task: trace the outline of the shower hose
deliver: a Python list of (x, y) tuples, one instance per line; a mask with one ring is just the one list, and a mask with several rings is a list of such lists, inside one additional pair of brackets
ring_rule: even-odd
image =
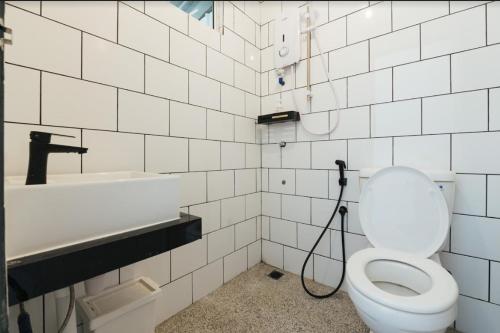
[[(344, 206), (340, 206), (341, 201), (344, 189), (347, 184), (347, 180), (344, 176), (345, 162), (340, 160), (334, 161), (339, 167), (340, 178), (339, 179), (340, 190), (338, 200), (334, 210), (328, 222), (325, 226), (322, 232), (309, 252), (306, 258), (302, 267), (301, 274), (301, 282), (303, 287), (307, 294), (315, 298), (321, 299), (330, 297), (337, 293), (341, 286), (343, 282), (345, 275), (346, 262), (345, 257), (344, 227), (344, 219), (348, 209)], [(326, 294), (321, 295), (315, 294), (308, 289), (305, 283), (304, 277), (307, 264), (310, 258), (313, 254), (315, 250), (319, 243), (331, 224), (338, 210), (341, 215), (341, 236), (342, 258), (342, 273), (341, 278), (336, 288), (332, 291)]]

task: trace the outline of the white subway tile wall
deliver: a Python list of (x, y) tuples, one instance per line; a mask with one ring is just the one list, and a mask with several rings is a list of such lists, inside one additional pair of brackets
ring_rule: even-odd
[[(203, 239), (141, 262), (122, 268), (110, 284), (116, 284), (140, 275), (151, 276), (164, 290), (157, 306), (156, 320), (158, 324), (261, 261), (261, 145), (257, 142), (255, 118), (260, 114), (260, 3), (250, 2), (240, 8), (225, 1), (226, 15), (224, 34), (200, 23), (166, 1), (151, 1), (61, 2), (43, 1), (39, 2), (9, 2), (6, 6), (6, 23), (15, 30), (16, 43), (6, 50), (6, 175), (23, 175), (27, 166), (27, 145), (30, 129), (73, 135), (75, 139), (65, 138), (57, 139), (57, 143), (89, 147), (89, 153), (82, 157), (66, 155), (50, 156), (49, 173), (88, 172), (127, 170), (178, 174), (181, 178), (181, 210), (202, 217)], [(56, 319), (53, 295), (31, 300), (27, 305), (36, 331), (46, 333), (55, 331)], [(14, 318), (10, 324), (12, 332), (18, 332)]]
[[(478, 1), (330, 1), (328, 5), (312, 2), (313, 10), (329, 10), (328, 20), (320, 14), (314, 24), (318, 24), (317, 34), (336, 90), (337, 101), (331, 92), (319, 62), (318, 51), (313, 41), (311, 64), (312, 114), (302, 116), (301, 122), (266, 127), (259, 133), (262, 146), (262, 240), (262, 258), (264, 262), (297, 274), (321, 227), (325, 225), (335, 205), (339, 191), (338, 174), (334, 160), (346, 160), (348, 182), (342, 203), (348, 206), (346, 245), (347, 255), (370, 245), (363, 233), (357, 212), (359, 197), (359, 169), (397, 165), (405, 165), (423, 169), (452, 170), (456, 172), (456, 195), (450, 239), (441, 257), (444, 267), (453, 274), (460, 288), (458, 319), (454, 325), (461, 332), (492, 332), (498, 330), (500, 314), (500, 208), (500, 88), (500, 2)], [(295, 67), (295, 82), (289, 77), (284, 87), (277, 86), (273, 57), (274, 18), (289, 5), (286, 1), (263, 2), (261, 18), (261, 79), (261, 106), (262, 114), (273, 113), (280, 101), (285, 109), (297, 110), (292, 97), (294, 91), (299, 109), (308, 110), (305, 103), (306, 65), (306, 39), (302, 38), (301, 62)], [(340, 280), (341, 262), (339, 243), (340, 218), (337, 217), (307, 267), (306, 274), (319, 282), (334, 286)], [(338, 118), (339, 124), (330, 135), (312, 135), (305, 130), (325, 131), (334, 126)], [(281, 149), (277, 143), (282, 140), (288, 143)]]

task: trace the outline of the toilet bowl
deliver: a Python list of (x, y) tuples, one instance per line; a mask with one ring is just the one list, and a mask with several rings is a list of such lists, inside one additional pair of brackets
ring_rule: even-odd
[(443, 246), (448, 234), (454, 190), (454, 176), (452, 172), (440, 173), (425, 173), (408, 167), (390, 167), (378, 171), (366, 170), (360, 172), (362, 190), (359, 203), (359, 215), (362, 228), (367, 238), (374, 247), (357, 252), (347, 261), (346, 276), (346, 284), (349, 295), (359, 315), (374, 333), (408, 333), (412, 332), (441, 333), (455, 320), (457, 311), (458, 288), (454, 279), (440, 264), (438, 252)]

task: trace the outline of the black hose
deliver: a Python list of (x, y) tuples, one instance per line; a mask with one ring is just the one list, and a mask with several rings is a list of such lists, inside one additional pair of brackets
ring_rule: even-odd
[(19, 304), (20, 311), (19, 315), (17, 319), (19, 333), (33, 333), (29, 314), (25, 311), (24, 305), (21, 301)]
[[(347, 212), (347, 207), (343, 206), (339, 208), (341, 201), (343, 193), (344, 187), (346, 184), (344, 181), (339, 181), (340, 185), (340, 191), (337, 203), (333, 212), (328, 222), (321, 233), (316, 242), (308, 254), (306, 258), (302, 267), (301, 276), (301, 282), (303, 287), (307, 294), (315, 298), (321, 299), (330, 297), (336, 293), (340, 288), (343, 282), (345, 275), (345, 269), (346, 265), (345, 256), (344, 228), (344, 219)], [(305, 284), (304, 276), (307, 263), (310, 258), (313, 254), (316, 248), (332, 222), (338, 210), (341, 215), (341, 236), (342, 258), (342, 275), (340, 281), (337, 286), (332, 292), (322, 295), (318, 295), (313, 293), (309, 290)], [(341, 180), (344, 178), (341, 175)]]
[(67, 326), (72, 315), (75, 304), (75, 292), (74, 287), (72, 284), (70, 287), (69, 285), (70, 293), (70, 298), (67, 312), (64, 320), (61, 326), (58, 330), (58, 333), (61, 333)]

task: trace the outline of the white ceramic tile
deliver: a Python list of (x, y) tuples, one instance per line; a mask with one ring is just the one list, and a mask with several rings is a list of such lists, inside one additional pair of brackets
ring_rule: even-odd
[(391, 30), (391, 4), (388, 2), (383, 2), (359, 11), (351, 15), (347, 16), (347, 43), (350, 44), (392, 31)]
[[(493, 217), (500, 217), (500, 209), (498, 203), (500, 199), (500, 176), (488, 175), (487, 180), (488, 185), (487, 186), (487, 215)], [(484, 199), (483, 202), (484, 204)]]
[(234, 251), (234, 228), (235, 227), (231, 226), (214, 232), (208, 235), (208, 262), (211, 262), (228, 254)]
[[(346, 19), (342, 18), (328, 23), (321, 26), (316, 29), (314, 38), (318, 38), (319, 43), (323, 52), (327, 52), (341, 47), (346, 45)], [(301, 52), (304, 58), (306, 53), (302, 51), (304, 51), (307, 44), (306, 41), (305, 34), (301, 36)], [(312, 40), (311, 53), (314, 56), (319, 54), (316, 43)]]
[(234, 26), (235, 32), (247, 40), (254, 44), (256, 39), (255, 32), (255, 24), (249, 17), (239, 10), (234, 10)]
[(250, 117), (256, 119), (260, 114), (260, 99), (258, 96), (247, 93), (245, 93), (245, 109), (246, 109), (245, 113), (247, 117)]
[(464, 296), (459, 296), (458, 305), (458, 311), (456, 325), (456, 329), (462, 332), (495, 332), (500, 324), (500, 306)]
[(335, 130), (330, 134), (330, 138), (333, 139), (360, 138), (369, 137), (370, 127), (370, 110), (368, 106), (354, 108), (344, 109), (330, 113), (330, 127), (333, 128), (337, 122)]
[[(433, 135), (431, 136), (420, 136), (402, 137), (394, 138), (394, 165), (404, 165), (420, 169), (449, 170), (450, 168), (450, 139), (449, 135)], [(432, 150), (428, 148), (432, 146)]]
[(451, 56), (451, 70), (452, 88), (453, 92), (458, 91), (470, 90), (490, 87), (494, 87), (500, 85), (500, 63), (494, 60), (500, 57), (500, 44), (487, 47), (455, 54)]
[(235, 225), (235, 244), (237, 250), (252, 243), (257, 240), (257, 222), (255, 218), (254, 218)]
[(392, 138), (379, 138), (377, 139), (368, 139), (350, 140), (348, 146), (348, 161), (349, 169), (354, 170), (360, 170), (366, 168), (380, 168), (387, 167), (392, 165)]
[(252, 143), (256, 143), (255, 130), (255, 120), (253, 119), (246, 118), (235, 116), (235, 141), (241, 142)]
[(329, 59), (330, 71), (333, 75), (333, 78), (336, 79), (366, 72), (369, 70), (369, 62), (368, 41), (365, 41), (333, 51), (329, 53)]
[(347, 106), (347, 79), (341, 79), (339, 80), (333, 81), (333, 85), (335, 92), (335, 96), (333, 93), (328, 83), (319, 84), (312, 86), (311, 91), (312, 95), (314, 96), (311, 103), (311, 108), (312, 112), (327, 111), (335, 109), (337, 107), (343, 108)]
[(202, 172), (197, 172), (195, 173), (184, 173), (180, 174), (181, 180), (181, 206), (185, 206), (205, 202), (207, 199), (206, 192), (207, 194), (207, 178), (206, 173)]
[(220, 48), (220, 40), (221, 38), (219, 32), (215, 29), (206, 25), (194, 17), (190, 15), (189, 18), (189, 36), (207, 45), (214, 49), (219, 50)]
[(7, 62), (40, 69), (76, 77), (81, 77), (81, 32), (42, 17), (11, 6), (6, 6), (5, 15), (5, 24), (15, 32), (15, 43), (6, 47), (5, 52), (5, 61)]
[(450, 13), (454, 13), (455, 12), (460, 11), (481, 5), (488, 2), (489, 1), (450, 1)]
[(245, 54), (244, 49), (244, 40), (239, 36), (230, 30), (228, 29), (224, 29), (224, 33), (221, 38), (221, 52), (230, 57), (242, 63), (244, 63)]
[[(321, 112), (319, 113), (301, 114), (301, 118), (299, 124), (297, 124), (297, 141), (309, 141), (328, 140), (329, 136), (328, 131), (330, 130), (329, 123), (329, 112)], [(313, 134), (315, 133), (327, 133), (325, 134)]]
[(500, 132), (491, 132), (489, 133), (478, 133), (456, 134), (452, 136), (453, 143), (452, 146), (452, 169), (457, 172), (476, 173), (500, 173), (500, 156), (497, 148), (500, 143)]
[(315, 197), (319, 197), (328, 198), (328, 170), (296, 170), (296, 193), (299, 195)]
[(360, 234), (364, 234), (359, 217), (359, 204), (354, 202), (349, 202), (348, 205), (348, 223), (347, 228), (349, 232), (354, 233)]
[(234, 117), (231, 115), (217, 111), (207, 110), (207, 137), (208, 139), (228, 141), (232, 141), (234, 138)]
[(207, 237), (203, 236), (202, 240), (198, 240), (174, 249), (171, 252), (171, 272), (172, 280), (178, 279), (178, 278), (195, 270), (201, 267), (207, 263)]
[[(455, 253), (499, 261), (500, 257), (500, 246), (498, 239), (500, 232), (500, 221), (491, 218), (459, 215), (454, 215), (451, 227), (451, 250)], [(481, 247), (476, 245), (481, 243)]]
[(125, 90), (118, 90), (118, 130), (123, 131), (150, 134), (165, 135), (169, 135), (169, 117), (170, 111), (169, 101), (164, 99), (137, 93)]
[(171, 129), (170, 134), (174, 136), (197, 138), (206, 138), (206, 109), (182, 103), (174, 102), (170, 102), (170, 125)]
[(262, 145), (262, 167), (273, 168), (279, 168), (281, 165), (281, 154), (279, 145), (275, 144), (265, 144), (267, 145)]
[(38, 14), (40, 14), (41, 6), (41, 1), (6, 1), (6, 4), (12, 5), (19, 8)]
[(393, 89), (392, 82), (392, 69), (385, 69), (348, 78), (348, 103), (349, 107), (365, 105), (390, 101), (392, 100)]
[(498, 262), (490, 262), (491, 266), (490, 267), (490, 279), (491, 283), (490, 288), (490, 298), (491, 302), (498, 304), (500, 304), (500, 263)]
[(84, 79), (119, 87), (144, 92), (144, 55), (140, 53), (113, 43), (84, 33), (83, 35), (82, 70), (82, 75)]
[(489, 129), (492, 130), (500, 130), (500, 88), (496, 88), (498, 89), (490, 89), (489, 92)]
[(422, 58), (428, 58), (474, 48), (486, 45), (486, 36), (485, 32), (486, 26), (486, 20), (484, 7), (479, 7), (470, 10), (461, 12), (438, 19), (425, 23), (421, 25), (421, 49)]
[(205, 203), (189, 207), (189, 213), (202, 218), (202, 233), (204, 234), (209, 233), (218, 229), (221, 227), (221, 206), (220, 201), (212, 201), (214, 202)]
[[(70, 129), (44, 126), (40, 126), (6, 123), (4, 128), (5, 132), (5, 175), (26, 175), (26, 171), (28, 167), (29, 147), (29, 136), (31, 131), (43, 131), (60, 134), (74, 136), (74, 138), (62, 137), (54, 137), (53, 143), (75, 146), (81, 146), (80, 134), (80, 130), (76, 129)], [(54, 154), (50, 158), (48, 165), (48, 174), (69, 173), (80, 173), (81, 157), (74, 154)]]
[(329, 1), (329, 17), (331, 21), (338, 18), (349, 14), (369, 6), (369, 1)]
[(270, 223), (270, 240), (281, 244), (290, 246), (295, 247), (297, 246), (297, 225), (295, 222), (287, 221), (279, 219), (271, 218)]
[(282, 150), (282, 168), (309, 168), (311, 165), (310, 161), (311, 151), (311, 144), (307, 142), (308, 143), (288, 143)]
[(450, 58), (447, 56), (442, 57), (405, 65), (394, 68), (393, 78), (394, 82), (394, 100), (442, 94), (450, 92)]
[[(370, 243), (365, 236), (349, 233), (345, 233), (345, 249), (346, 261), (355, 253), (361, 250), (371, 247)], [(331, 245), (332, 257), (338, 260), (342, 260), (341, 237), (341, 231), (332, 231), (331, 238)]]
[(375, 38), (370, 41), (370, 67), (372, 70), (389, 67), (415, 61), (420, 60), (420, 28), (415, 26)]
[[(245, 198), (245, 216), (247, 219), (261, 215), (261, 194), (259, 191), (258, 193), (254, 193), (246, 195)], [(260, 233), (258, 233), (258, 238), (260, 238)]]
[(260, 168), (261, 166), (260, 145), (248, 144), (245, 147), (246, 162), (245, 167), (248, 168)]
[(492, 2), (487, 5), (487, 18), (488, 44), (491, 44), (500, 42), (500, 4), (497, 2)]
[(207, 140), (201, 140), (189, 139), (189, 171), (201, 171), (216, 170), (220, 169), (221, 152), (220, 147), (220, 142)]
[(144, 171), (144, 136), (142, 135), (113, 132), (85, 130), (83, 130), (82, 139), (82, 146), (88, 148), (88, 152), (83, 155), (83, 160), (82, 165), (84, 173), (93, 172), (116, 171), (132, 170), (139, 171)]
[(487, 260), (480, 259), (444, 252), (439, 255), (443, 266), (445, 268), (450, 272), (457, 283), (460, 291), (460, 294), (488, 301), (488, 290), (489, 268), (489, 264)]
[(280, 217), (281, 215), (281, 195), (274, 193), (262, 192), (262, 214), (265, 215), (275, 217)]
[(220, 259), (194, 272), (193, 273), (193, 301), (196, 301), (207, 295), (218, 288), (223, 285), (223, 261), (224, 260)]
[(371, 106), (371, 134), (373, 137), (386, 136), (396, 136), (420, 134), (421, 130), (421, 100), (419, 99), (381, 104)]
[(146, 74), (145, 89), (146, 93), (179, 101), (186, 102), (188, 101), (188, 71), (165, 62), (146, 56), (145, 66)]
[(236, 88), (223, 84), (221, 86), (221, 111), (244, 116), (245, 112), (245, 97), (244, 92)]
[[(203, 61), (206, 57), (206, 46), (191, 38), (186, 36), (185, 35), (174, 30), (170, 30), (170, 47), (171, 51), (170, 58), (170, 62), (201, 74), (206, 74), (206, 61)], [(201, 62), (200, 59), (203, 59)]]
[[(330, 219), (335, 207), (337, 201), (325, 199), (312, 198), (312, 202), (311, 222), (313, 225), (320, 226), (324, 228)], [(336, 214), (330, 226), (330, 229), (335, 229), (340, 230), (340, 215)], [(349, 216), (353, 214), (349, 211)]]
[[(453, 211), (457, 213), (476, 215), (486, 215), (486, 175), (470, 175), (458, 174), (454, 176), (456, 181), (455, 190), (455, 198)], [(490, 175), (490, 180), (492, 179)]]
[(229, 256), (224, 257), (224, 281), (225, 283), (229, 281), (247, 269), (247, 262), (248, 258), (247, 249), (246, 247), (227, 255)]
[(423, 123), (423, 134), (464, 132), (485, 131), (488, 127), (488, 101), (487, 90), (479, 91), (426, 98), (423, 99), (423, 111), (422, 115)]
[(207, 177), (208, 187), (208, 200), (210, 201), (230, 197), (234, 195), (234, 171), (230, 170), (226, 171), (219, 171), (209, 172)]
[(442, 16), (447, 15), (449, 10), (449, 5), (448, 1), (399, 1), (393, 3), (392, 9), (393, 21), (393, 29), (397, 30), (406, 27), (423, 22)]
[(245, 64), (251, 68), (257, 71), (260, 71), (260, 50), (251, 44), (247, 42), (245, 42)]
[(282, 193), (289, 194), (295, 194), (295, 170), (291, 169), (269, 169), (269, 191), (272, 192)]
[(244, 11), (246, 15), (247, 15), (254, 21), (258, 24), (260, 24), (261, 9), (261, 5), (259, 1), (246, 1), (244, 4)]
[(287, 220), (299, 222), (304, 223), (310, 223), (311, 212), (310, 203), (310, 198), (303, 197), (301, 196), (283, 195), (281, 200), (282, 212), (282, 218)]
[(110, 87), (52, 74), (47, 73), (43, 73), (42, 78), (42, 102), (41, 106), (42, 110), (41, 118), (42, 124), (49, 125), (55, 125), (71, 127), (80, 127), (93, 129), (116, 130), (117, 104), (116, 106), (117, 94), (117, 89)]
[[(303, 264), (305, 260), (308, 253), (306, 251), (302, 251), (297, 249), (288, 247), (284, 247), (284, 270), (300, 276), (302, 270)], [(313, 277), (313, 258), (311, 257), (308, 262), (306, 268), (304, 276), (307, 278), (312, 279)]]
[(219, 82), (205, 77), (192, 72), (189, 72), (189, 103), (217, 110), (220, 110), (221, 104), (220, 106), (221, 85)]
[(276, 143), (280, 143), (281, 141), (290, 142), (296, 141), (296, 127), (294, 122), (286, 122), (284, 123), (279, 123), (269, 127), (269, 142)]
[(145, 1), (145, 10), (146, 14), (153, 17), (161, 22), (168, 25), (185, 34), (187, 34), (188, 30), (188, 14), (178, 8), (169, 2)]
[(158, 325), (178, 312), (192, 304), (192, 275), (189, 274), (163, 287), (161, 295), (157, 300), (155, 309), (156, 315), (155, 314), (156, 319), (155, 324)]
[[(347, 186), (344, 187), (344, 191), (342, 199), (346, 201), (354, 201), (358, 202), (360, 194), (359, 179), (359, 171), (345, 171), (345, 176), (348, 180)], [(329, 171), (329, 198), (331, 199), (338, 200), (340, 189), (339, 182), (338, 184), (339, 177), (339, 173), (337, 169), (333, 171)]]
[(163, 24), (133, 9), (126, 5), (119, 3), (119, 20), (118, 43), (132, 48), (158, 58), (169, 61), (169, 28)]
[(43, 16), (93, 34), (105, 38), (109, 40), (116, 41), (117, 35), (117, 15), (118, 13), (116, 1), (44, 1), (42, 7)]
[(263, 239), (269, 240), (269, 234), (270, 228), (269, 226), (270, 222), (270, 218), (266, 216), (262, 216), (262, 231), (261, 229)]
[[(50, 293), (45, 296), (41, 296), (34, 298), (24, 302), (25, 310), (30, 314), (30, 318), (32, 329), (38, 332), (43, 332), (44, 328), (44, 312), (43, 310), (45, 297), (48, 298), (54, 294)], [(19, 315), (20, 311), (19, 306), (15, 305), (8, 308), (8, 332), (15, 333), (19, 333), (17, 319)], [(46, 323), (46, 326), (50, 326), (50, 323)], [(28, 2), (27, 0), (22, 2)]]
[(242, 170), (235, 170), (235, 195), (249, 194), (250, 193), (256, 192), (256, 181), (257, 183), (256, 170), (254, 169), (246, 169)]
[(160, 286), (162, 286), (170, 282), (170, 252), (166, 252), (149, 258), (124, 267), (120, 268), (120, 283), (126, 281), (143, 276), (146, 276), (150, 278), (154, 281)]
[(255, 93), (256, 88), (255, 85), (255, 75), (254, 71), (250, 68), (235, 61), (235, 78), (234, 83), (236, 87), (251, 93)]
[(4, 86), (5, 102), (4, 106), (5, 110), (5, 121), (19, 122), (24, 123), (38, 123), (40, 120), (40, 73), (39, 71), (13, 65), (5, 64), (5, 81)]
[(234, 76), (234, 60), (210, 48), (207, 48), (207, 76), (219, 81), (229, 84), (233, 84)]
[(232, 29), (234, 29), (234, 6), (228, 1), (224, 1), (223, 4), (223, 12), (224, 14), (223, 21), (224, 26), (226, 26)]
[[(298, 224), (298, 242), (297, 247), (308, 252), (311, 251), (313, 246), (316, 242), (323, 230), (323, 228), (302, 224)], [(331, 232), (327, 231), (319, 243), (314, 252), (315, 254), (319, 254), (328, 257), (330, 256), (330, 233)]]
[(339, 284), (341, 278), (342, 266), (342, 262), (338, 261), (328, 258), (322, 256), (314, 255), (314, 279), (315, 281), (328, 286), (335, 287)]
[(155, 136), (146, 136), (146, 140), (145, 147), (146, 151), (145, 168), (147, 172), (155, 172), (159, 173), (172, 172), (183, 172), (188, 171), (188, 139), (175, 138)]
[(276, 18), (276, 16), (280, 14), (281, 8), (281, 2), (279, 1), (266, 1), (261, 4), (261, 24), (266, 23)]
[(121, 1), (124, 3), (135, 9), (144, 13), (145, 9), (145, 1), (134, 0), (131, 0), (127, 1)]
[(250, 268), (258, 264), (262, 261), (262, 250), (261, 241), (259, 240), (247, 246), (248, 256), (248, 268)]
[(245, 167), (245, 146), (243, 143), (221, 142), (221, 157), (222, 161), (221, 165), (222, 169), (240, 169)]
[(261, 71), (264, 72), (274, 69), (275, 65), (274, 64), (274, 47), (268, 47), (261, 51)]

